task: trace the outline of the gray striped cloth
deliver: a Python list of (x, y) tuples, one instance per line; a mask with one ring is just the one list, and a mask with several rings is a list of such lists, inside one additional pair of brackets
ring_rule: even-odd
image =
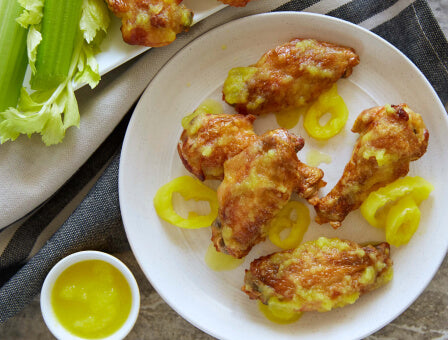
[[(120, 150), (125, 131), (133, 108), (131, 108), (123, 120), (99, 148), (65, 185), (31, 215), (13, 226), (3, 229), (0, 233), (0, 240), (4, 245), (0, 250), (0, 323), (17, 313), (39, 293), (45, 276), (55, 263), (65, 256), (77, 251), (93, 249), (109, 252), (118, 252), (129, 249), (121, 218), (118, 197), (118, 171)], [(448, 101), (448, 44), (426, 1), (422, 0), (344, 0), (320, 0), (267, 1), (259, 0), (244, 9), (227, 8), (197, 25), (186, 35), (190, 41), (208, 29), (233, 19), (247, 15), (269, 11), (308, 11), (326, 14), (349, 21), (371, 30), (396, 46), (413, 61), (426, 76), (445, 105)], [(142, 58), (151, 58), (154, 50), (149, 50)], [(136, 101), (140, 94), (136, 93)], [(69, 208), (76, 205), (74, 210)]]

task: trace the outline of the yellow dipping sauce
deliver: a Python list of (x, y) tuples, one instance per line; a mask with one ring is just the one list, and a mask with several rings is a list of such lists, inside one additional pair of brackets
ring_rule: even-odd
[(277, 123), (280, 127), (288, 129), (291, 129), (296, 126), (299, 121), (301, 115), (303, 115), (307, 112), (309, 105), (301, 107), (289, 109), (275, 113)]
[(280, 302), (276, 301), (274, 303), (270, 303), (266, 305), (259, 301), (258, 306), (259, 309), (264, 315), (267, 319), (275, 323), (282, 324), (289, 324), (295, 322), (299, 320), (303, 313), (299, 312), (295, 312), (287, 307), (285, 308)]
[(127, 281), (121, 272), (109, 263), (99, 260), (87, 260), (75, 264), (64, 270), (56, 280), (51, 295), (51, 303), (56, 317), (63, 327), (77, 336), (89, 339), (95, 339), (110, 336), (122, 326), (128, 317), (131, 309), (132, 301), (131, 289)]
[(330, 155), (320, 151), (312, 149), (311, 151), (310, 149), (306, 156), (306, 161), (307, 165), (315, 167), (319, 166), (322, 162), (327, 164), (331, 163), (332, 159)]
[(229, 255), (216, 251), (215, 247), (214, 247), (213, 243), (210, 243), (204, 258), (206, 263), (208, 267), (215, 271), (223, 271), (232, 270), (236, 268), (241, 265), (244, 261), (244, 259), (237, 259)]

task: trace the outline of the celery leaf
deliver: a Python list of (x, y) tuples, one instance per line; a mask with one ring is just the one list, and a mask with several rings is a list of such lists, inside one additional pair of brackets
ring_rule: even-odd
[(84, 38), (89, 44), (93, 41), (96, 36), (98, 31), (103, 30), (101, 31), (107, 32), (108, 27), (110, 23), (110, 18), (108, 9), (106, 3), (102, 0), (84, 0), (83, 5), (83, 10), (80, 22), (80, 28), (83, 33)]
[(38, 31), (34, 25), (32, 25), (29, 29), (27, 37), (27, 52), (29, 65), (33, 74), (36, 72), (35, 62), (36, 62), (37, 53), (37, 49), (42, 39), (42, 34)]
[(77, 71), (74, 78), (75, 83), (80, 84), (87, 83), (92, 88), (96, 87), (100, 80), (99, 67), (94, 55), (98, 51), (97, 47), (101, 42), (110, 24), (110, 18), (107, 6), (103, 0), (84, 0), (82, 13), (80, 21), (80, 28), (83, 34), (84, 42), (81, 49), (77, 66)]
[[(28, 28), (29, 25), (36, 25), (40, 23), (43, 15), (44, 0), (18, 0), (19, 4), (25, 9), (21, 14), (16, 20), (19, 24), (25, 28)], [(15, 1), (11, 0), (9, 1)]]
[(65, 106), (63, 123), (64, 129), (74, 126), (79, 127), (80, 117), (79, 110), (74, 91), (71, 83), (68, 83), (66, 90), (66, 99)]
[(38, 91), (30, 95), (23, 88), (21, 98), (17, 109), (12, 108), (0, 113), (0, 142), (3, 143), (8, 140), (15, 140), (19, 134), (25, 134), (30, 135), (34, 133), (41, 133), (43, 141), (47, 146), (61, 142), (65, 134), (65, 130), (61, 115), (66, 108), (68, 99), (65, 90), (65, 86), (61, 85), (58, 89), (51, 94), (50, 98), (41, 102), (34, 100), (48, 98), (49, 91)]
[(96, 87), (99, 82), (101, 77), (100, 77), (98, 64), (95, 59), (93, 49), (89, 45), (85, 44), (82, 49), (80, 56), (77, 67), (78, 72), (76, 74), (74, 78), (75, 83), (81, 84), (86, 83), (92, 88)]
[(18, 0), (19, 3), (24, 9), (20, 16), (16, 20), (19, 24), (25, 28), (29, 28), (27, 39), (27, 50), (28, 62), (30, 66), (31, 70), (33, 74), (37, 71), (35, 65), (37, 54), (37, 49), (42, 39), (40, 31), (40, 24), (43, 16), (43, 12), (44, 0)]

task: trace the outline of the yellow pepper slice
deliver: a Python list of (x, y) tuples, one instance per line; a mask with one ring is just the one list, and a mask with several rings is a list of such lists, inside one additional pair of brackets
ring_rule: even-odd
[(386, 241), (390, 244), (397, 247), (408, 243), (411, 238), (418, 228), (421, 214), (419, 209), (414, 199), (409, 196), (406, 196), (398, 201), (395, 205), (391, 207), (387, 215), (386, 222)]
[[(336, 83), (332, 88), (320, 95), (316, 102), (313, 103), (308, 110), (304, 118), (304, 127), (310, 136), (317, 139), (324, 140), (331, 138), (340, 132), (345, 125), (347, 121), (349, 113), (344, 101), (341, 96), (338, 95)], [(319, 121), (327, 113), (331, 113), (331, 119), (326, 124), (322, 126)]]
[[(200, 181), (189, 176), (181, 176), (162, 186), (157, 192), (153, 201), (157, 214), (164, 220), (178, 227), (189, 229), (196, 229), (210, 226), (216, 218), (218, 214), (218, 202), (216, 192), (205, 185)], [(190, 213), (187, 219), (184, 218), (177, 214), (172, 203), (172, 197), (175, 192), (180, 193), (185, 200), (193, 199), (197, 201), (203, 200), (209, 202), (211, 211), (208, 215), (199, 215), (193, 212)]]
[[(271, 242), (282, 249), (289, 249), (297, 247), (301, 242), (307, 230), (310, 223), (310, 217), (308, 208), (302, 203), (295, 201), (289, 201), (277, 215), (272, 220), (269, 226), (268, 232), (268, 236)], [(290, 229), (289, 233), (283, 240), (280, 235), (282, 231), (289, 228)], [(294, 210), (295, 214), (295, 218), (290, 218)]]
[(267, 306), (260, 301), (258, 306), (260, 311), (264, 314), (267, 319), (273, 322), (280, 324), (288, 324), (296, 321), (302, 316), (303, 312), (295, 312), (287, 303), (283, 303), (276, 298), (277, 297), (273, 297), (269, 299)]
[(380, 228), (384, 227), (386, 223), (386, 220), (390, 205), (402, 198), (408, 195), (412, 197), (416, 204), (418, 205), (429, 196), (430, 192), (434, 189), (433, 185), (421, 177), (417, 176), (413, 177), (407, 176), (396, 181), (369, 194), (368, 198), (364, 201), (360, 208), (363, 217), (373, 226)]

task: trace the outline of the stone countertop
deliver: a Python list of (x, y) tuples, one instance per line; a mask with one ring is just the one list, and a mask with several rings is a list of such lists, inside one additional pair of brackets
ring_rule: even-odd
[[(443, 262), (439, 270), (429, 285), (417, 300), (402, 314), (387, 326), (367, 338), (368, 340), (387, 339), (412, 339), (417, 340), (436, 339), (448, 339), (448, 255)], [(141, 307), (139, 317), (133, 330), (126, 339), (175, 339), (190, 340), (214, 339), (187, 322), (166, 304), (154, 290), (139, 267), (132, 253), (128, 252), (116, 255), (132, 270), (139, 284), (141, 295)], [(45, 325), (41, 314), (38, 296), (20, 313), (0, 326), (0, 339), (54, 339)], [(448, 37), (448, 0), (428, 0), (433, 12), (446, 36)]]

